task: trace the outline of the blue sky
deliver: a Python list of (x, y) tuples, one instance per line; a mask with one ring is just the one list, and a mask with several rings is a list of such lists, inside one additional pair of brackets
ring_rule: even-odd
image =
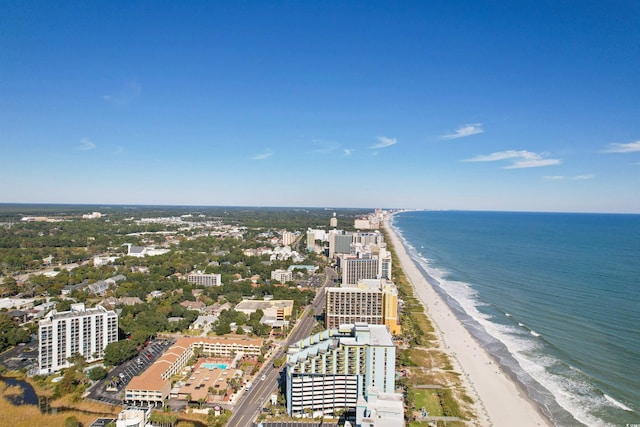
[(640, 212), (640, 1), (531, 1), (381, 2), (377, 1), (101, 2), (2, 1), (0, 14), (0, 202), (359, 207), (553, 211)]

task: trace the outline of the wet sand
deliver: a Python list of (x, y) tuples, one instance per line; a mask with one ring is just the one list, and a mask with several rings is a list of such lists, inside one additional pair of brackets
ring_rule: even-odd
[(402, 268), (413, 287), (415, 296), (422, 302), (426, 313), (432, 321), (443, 351), (450, 356), (455, 371), (461, 373), (461, 378), (468, 393), (474, 400), (474, 408), (478, 418), (473, 424), (480, 426), (511, 427), (550, 426), (548, 419), (541, 414), (534, 402), (529, 399), (514, 381), (507, 376), (493, 359), (472, 336), (428, 282), (410, 257), (395, 230), (385, 220), (384, 227), (388, 232)]

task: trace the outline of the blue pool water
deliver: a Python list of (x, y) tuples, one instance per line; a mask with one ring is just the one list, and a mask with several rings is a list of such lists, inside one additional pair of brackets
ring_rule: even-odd
[(212, 363), (208, 362), (206, 363), (202, 363), (201, 367), (204, 368), (211, 370), (218, 368), (219, 369), (227, 369), (227, 364), (219, 363)]

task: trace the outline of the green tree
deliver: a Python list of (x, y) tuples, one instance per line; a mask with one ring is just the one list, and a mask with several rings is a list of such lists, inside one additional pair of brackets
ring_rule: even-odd
[(88, 374), (89, 379), (93, 381), (98, 381), (105, 378), (107, 376), (108, 372), (106, 369), (100, 366), (97, 366), (89, 371)]
[(121, 340), (116, 342), (111, 343), (106, 346), (104, 354), (104, 363), (110, 366), (116, 366), (132, 358), (137, 354), (136, 343), (131, 340)]

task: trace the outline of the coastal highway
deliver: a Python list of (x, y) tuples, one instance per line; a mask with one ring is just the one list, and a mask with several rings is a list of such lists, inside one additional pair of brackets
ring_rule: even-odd
[[(277, 387), (281, 374), (280, 369), (274, 368), (272, 363), (265, 363), (264, 367), (255, 377), (251, 390), (245, 391), (234, 409), (234, 413), (228, 422), (226, 427), (246, 427), (251, 425), (258, 415), (260, 411)], [(282, 344), (273, 356), (271, 360), (283, 357), (289, 345), (310, 335), (316, 321), (314, 316), (320, 315), (323, 311), (325, 300), (324, 286), (331, 284), (337, 277), (335, 270), (327, 267), (325, 271), (325, 281), (323, 287), (319, 288), (311, 305), (307, 308), (290, 335)]]

